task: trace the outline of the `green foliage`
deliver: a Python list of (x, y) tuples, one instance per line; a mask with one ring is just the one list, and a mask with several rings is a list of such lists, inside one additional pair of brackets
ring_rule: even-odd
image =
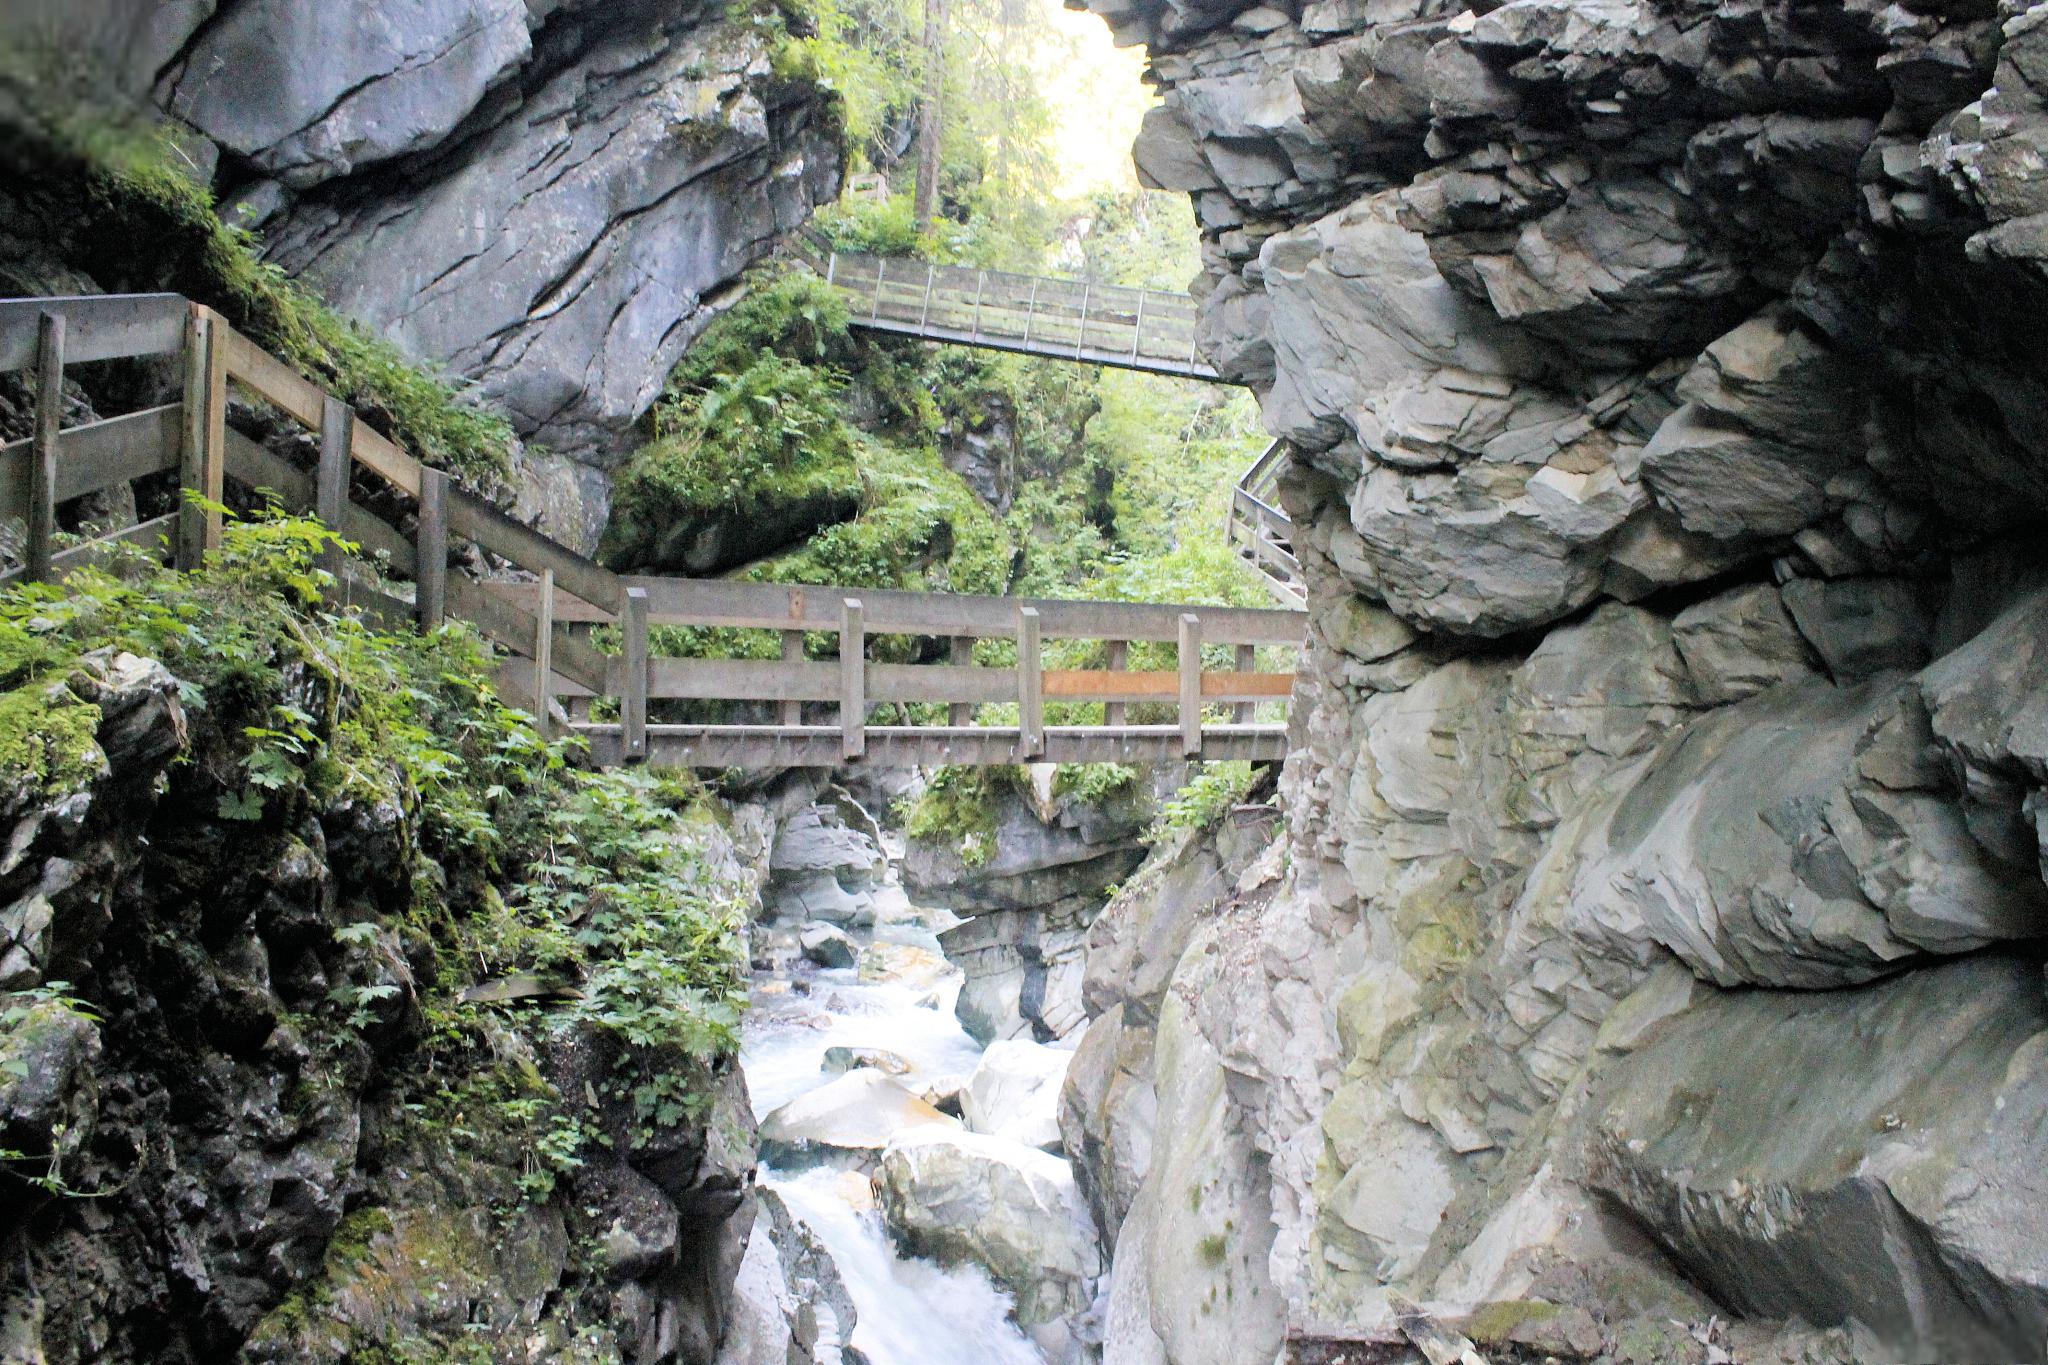
[(1222, 818), (1234, 806), (1242, 802), (1253, 784), (1254, 774), (1251, 763), (1240, 761), (1203, 763), (1200, 770), (1162, 809), (1147, 839), (1157, 843), (1179, 832), (1203, 828)]
[[(553, 951), (523, 965), (556, 966), (564, 959), (580, 958), (587, 977), (574, 1013), (638, 1048), (665, 1048), (707, 1062), (736, 1049), (748, 978), (739, 932), (742, 906), (738, 888), (714, 877), (693, 845), (678, 836), (678, 819), (702, 801), (703, 790), (685, 776), (632, 769), (583, 776), (546, 814), (543, 849), (515, 903), (523, 918), (558, 937)], [(652, 1121), (675, 1122), (660, 1095), (635, 1096)]]
[(856, 494), (858, 474), (853, 461), (853, 432), (834, 405), (841, 383), (831, 372), (770, 353), (761, 354), (742, 370), (710, 379), (705, 391), (662, 405), (656, 418), (664, 436), (638, 456), (617, 485), (615, 508), (621, 518), (650, 520), (727, 513), (750, 519), (779, 506), (819, 497), (849, 499)]
[(1088, 763), (1084, 764), (1061, 764), (1056, 771), (1053, 789), (1055, 796), (1075, 799), (1084, 804), (1098, 804), (1113, 794), (1131, 788), (1137, 781), (1139, 774), (1135, 768), (1120, 763)]
[(974, 767), (950, 766), (938, 769), (922, 793), (901, 812), (906, 833), (912, 839), (957, 842), (962, 865), (971, 869), (983, 866), (993, 857), (1000, 801), (1004, 793), (1024, 781), (1021, 768), (999, 766)]
[[(194, 720), (192, 750), (174, 776), (178, 801), (260, 829), (289, 832), (311, 813), (351, 802), (402, 813), (404, 864), (386, 871), (411, 898), (375, 911), (365, 902), (335, 928), (327, 997), (293, 1024), (312, 1044), (305, 1085), (316, 1094), (324, 1068), (344, 1067), (365, 1034), (415, 1009), (426, 1025), (416, 1053), (393, 1082), (427, 1138), (470, 1147), (483, 1162), (525, 1152), (518, 1197), (543, 1200), (579, 1159), (590, 1134), (579, 1097), (559, 1097), (537, 1073), (499, 1076), (499, 1010), (514, 1007), (618, 1037), (624, 1059), (661, 1056), (656, 1075), (622, 1074), (618, 1082), (648, 1133), (701, 1111), (703, 1080), (734, 1051), (746, 984), (736, 891), (703, 865), (701, 792), (692, 783), (635, 772), (597, 774), (569, 769), (564, 745), (542, 743), (525, 716), (493, 695), (490, 652), (466, 627), (388, 634), (317, 605), (327, 581), (317, 559), (335, 538), (312, 521), (267, 515), (226, 524), (222, 547), (197, 574), (173, 573), (136, 554), (53, 585), (23, 585), (0, 594), (0, 733), (10, 712), (61, 690), (86, 653), (113, 647), (161, 659), (182, 682), (181, 695)], [(465, 987), (526, 973), (563, 983), (528, 1006), (500, 1007), (463, 998)], [(429, 944), (437, 963), (425, 995), (401, 963), (401, 942)]]
[(783, 0), (781, 35), (772, 55), (773, 70), (782, 78), (819, 86), (837, 95), (848, 143), (856, 157), (886, 130), (887, 123), (916, 97), (922, 69), (921, 20), (906, 0)]
[(892, 256), (930, 255), (936, 244), (924, 235), (914, 216), (913, 196), (906, 192), (897, 192), (884, 202), (866, 199), (846, 200), (822, 208), (814, 215), (811, 223), (826, 235), (837, 250)]
[(81, 700), (62, 684), (45, 687), (28, 686), (0, 696), (0, 789), (16, 800), (45, 800), (84, 788), (101, 771), (102, 761), (95, 739), (101, 714), (98, 707)]

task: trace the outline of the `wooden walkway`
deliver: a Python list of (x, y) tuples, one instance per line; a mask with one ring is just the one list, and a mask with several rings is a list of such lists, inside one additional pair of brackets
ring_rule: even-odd
[[(35, 435), (0, 447), (0, 515), (26, 522), (26, 563), (0, 580), (58, 579), (119, 543), (166, 547), (180, 566), (194, 566), (220, 542), (220, 517), (194, 505), (77, 546), (56, 535), (59, 507), (79, 495), (176, 472), (178, 485), (221, 503), (231, 488), (273, 490), (286, 505), (315, 513), (377, 560), (335, 557), (336, 599), (392, 627), (464, 618), (507, 652), (500, 685), (547, 728), (563, 723), (587, 741), (593, 760), (718, 768), (895, 764), (1281, 759), (1287, 727), (1255, 719), (1256, 708), (1291, 694), (1293, 673), (1261, 669), (1260, 650), (1290, 652), (1303, 641), (1304, 615), (1294, 611), (969, 596), (617, 575), (553, 542), (399, 449), (338, 400), (242, 336), (217, 315), (174, 294), (0, 301), (0, 370), (34, 370), (38, 396)], [(61, 430), (60, 380), (67, 365), (124, 357), (172, 357), (183, 375), (182, 401)], [(318, 463), (306, 469), (227, 424), (231, 389), (319, 434)], [(704, 659), (656, 654), (661, 626), (726, 627), (759, 632), (770, 659)], [(519, 576), (484, 580), (451, 570), (450, 541), (473, 541)], [(1046, 668), (1047, 640), (1098, 641), (1091, 668)], [(668, 724), (653, 708), (700, 708), (718, 702), (742, 724)], [(359, 486), (402, 517), (391, 522), (354, 497)], [(835, 638), (836, 658), (807, 658), (820, 633)], [(1133, 647), (1172, 663), (1132, 668)], [(1003, 641), (975, 662), (975, 641)], [(618, 643), (617, 653), (598, 648), (599, 630)]]
[(1276, 599), (1289, 608), (1300, 609), (1306, 604), (1306, 585), (1298, 558), (1294, 554), (1292, 520), (1276, 506), (1279, 469), (1286, 455), (1285, 443), (1276, 439), (1247, 470), (1234, 489), (1225, 529), (1228, 543), (1257, 570)]
[(834, 250), (822, 235), (806, 229), (794, 239), (794, 254), (846, 296), (852, 326), (919, 337), (929, 341), (985, 348), (1223, 383), (1214, 368), (1198, 354), (1198, 307), (1187, 295), (1051, 277), (1025, 275)]

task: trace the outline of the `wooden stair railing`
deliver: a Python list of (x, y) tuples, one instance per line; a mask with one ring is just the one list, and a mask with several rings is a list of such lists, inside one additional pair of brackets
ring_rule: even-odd
[(1224, 529), (1227, 540), (1258, 573), (1270, 591), (1285, 606), (1298, 609), (1306, 604), (1306, 584), (1293, 543), (1294, 528), (1288, 515), (1278, 507), (1277, 483), (1285, 452), (1285, 443), (1275, 439), (1249, 468), (1234, 487)]
[[(1018, 599), (618, 575), (560, 545), (405, 453), (336, 398), (242, 336), (216, 314), (172, 294), (62, 299), (0, 300), (0, 369), (38, 371), (35, 435), (0, 447), (0, 516), (20, 516), (29, 528), (21, 566), (0, 579), (60, 578), (116, 544), (169, 545), (176, 563), (190, 568), (221, 542), (219, 511), (195, 504), (73, 547), (58, 544), (56, 508), (76, 497), (176, 470), (181, 488), (200, 490), (217, 509), (230, 481), (317, 515), (414, 587), (408, 602), (361, 562), (334, 562), (336, 599), (390, 626), (463, 618), (510, 654), (500, 684), (547, 726), (559, 701), (598, 763), (644, 761), (689, 766), (1283, 758), (1285, 726), (1254, 721), (1254, 707), (1289, 696), (1293, 674), (1258, 670), (1257, 650), (1299, 646), (1304, 624), (1300, 612), (1155, 604)], [(124, 357), (174, 357), (183, 370), (183, 401), (62, 430), (60, 380), (66, 365)], [(697, 659), (656, 656), (650, 631), (670, 624), (779, 631), (781, 659)], [(277, 409), (320, 437), (317, 465), (309, 472), (227, 424), (230, 390)], [(773, 706), (776, 724), (661, 725), (648, 717), (652, 701), (733, 701)], [(483, 580), (448, 571), (450, 540), (467, 540), (534, 578), (524, 581)], [(892, 664), (868, 659), (869, 641), (886, 634), (945, 641), (948, 663)], [(1046, 639), (1105, 640), (1109, 669), (1046, 670), (1040, 648)], [(362, 472), (417, 509), (411, 536), (350, 498)], [(947, 726), (871, 724), (873, 705), (944, 704)], [(1046, 725), (1047, 702), (1102, 704), (1104, 725)], [(1172, 670), (1126, 668), (1132, 642), (1174, 643)], [(978, 638), (1016, 642), (1015, 666), (974, 666), (970, 646)], [(806, 631), (839, 634), (840, 659), (815, 663), (802, 656)], [(967, 725), (974, 706), (1017, 705), (1016, 725)], [(1175, 712), (1174, 724), (1128, 724), (1128, 708), (1149, 703)], [(1203, 645), (1235, 647), (1233, 669), (1205, 671)], [(832, 724), (804, 724), (804, 705), (833, 705)], [(618, 632), (619, 653), (601, 652), (591, 635), (604, 626)], [(617, 721), (591, 720), (598, 699), (616, 703)], [(1230, 722), (1206, 723), (1204, 707), (1232, 707)]]

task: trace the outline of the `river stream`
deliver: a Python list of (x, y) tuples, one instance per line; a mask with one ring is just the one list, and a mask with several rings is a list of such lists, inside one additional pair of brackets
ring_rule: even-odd
[[(792, 952), (754, 975), (754, 1003), (745, 1022), (741, 1057), (758, 1119), (837, 1078), (825, 1068), (828, 1048), (882, 1049), (911, 1065), (898, 1079), (913, 1092), (940, 1095), (958, 1090), (973, 1072), (983, 1050), (961, 1027), (953, 1013), (963, 976), (944, 959), (936, 934), (957, 921), (949, 912), (910, 905), (896, 877), (897, 847), (892, 847), (889, 882), (875, 892), (877, 923), (873, 928), (847, 931), (863, 949), (860, 967), (822, 968)], [(842, 1275), (858, 1314), (851, 1343), (819, 1342), (819, 1362), (839, 1360), (839, 1345), (852, 1344), (873, 1365), (1045, 1365), (1041, 1353), (1008, 1316), (1012, 1300), (977, 1266), (945, 1267), (899, 1254), (882, 1222), (864, 1173), (823, 1166), (789, 1171), (764, 1164), (760, 1179), (823, 1244)]]

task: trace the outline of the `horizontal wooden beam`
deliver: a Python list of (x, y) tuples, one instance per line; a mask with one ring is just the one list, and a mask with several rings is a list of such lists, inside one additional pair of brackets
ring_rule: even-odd
[[(447, 584), (447, 608), (451, 614), (472, 623), (488, 638), (518, 655), (530, 654), (538, 625), (536, 616), (486, 590), (484, 585), (464, 574), (451, 574)], [(614, 695), (608, 677), (611, 661), (596, 651), (588, 642), (577, 638), (558, 620), (552, 634), (551, 661), (554, 672), (594, 694)]]
[(173, 354), (182, 348), (189, 302), (176, 293), (15, 299), (0, 299), (0, 373), (24, 369), (35, 363), (40, 314), (48, 312), (63, 316), (66, 326), (65, 359), (67, 365), (121, 358)]
[[(1177, 640), (1181, 605), (966, 595), (654, 577), (628, 577), (617, 581), (649, 590), (651, 624), (837, 631), (839, 603), (848, 592), (857, 592), (865, 606), (868, 635), (901, 634), (930, 637), (1015, 638), (1018, 607), (1037, 609), (1045, 638), (1134, 640), (1168, 642)], [(1306, 615), (1295, 610), (1199, 606), (1209, 641), (1226, 644), (1299, 645), (1306, 635)], [(573, 593), (557, 596), (556, 620), (589, 623), (612, 622), (614, 614)], [(531, 610), (534, 584), (492, 584), (490, 590)]]
[[(315, 432), (322, 428), (327, 391), (225, 324), (216, 322), (226, 339), (228, 377), (255, 396), (275, 406)], [(420, 463), (358, 417), (353, 420), (352, 453), (354, 459), (405, 494), (417, 496), (421, 486)]]
[[(648, 726), (647, 761), (654, 766), (719, 768), (836, 767), (845, 763), (838, 726)], [(864, 766), (1004, 765), (1021, 761), (1017, 729), (988, 727), (923, 727), (870, 725), (865, 732)], [(1048, 727), (1043, 732), (1043, 748), (1032, 761), (1154, 764), (1182, 761), (1183, 737), (1179, 726)], [(1219, 725), (1204, 729), (1196, 759), (1276, 762), (1287, 756), (1285, 725)], [(592, 760), (601, 765), (616, 764), (624, 756), (619, 726), (582, 724), (571, 728), (588, 742)]]
[[(177, 467), (183, 416), (183, 404), (172, 404), (66, 429), (59, 434), (55, 497), (58, 503)], [(0, 445), (0, 515), (23, 516), (29, 500), (31, 438)]]
[[(225, 433), (226, 472), (228, 476), (252, 488), (270, 489), (290, 508), (311, 512), (316, 500), (316, 475), (297, 468), (284, 458), (231, 427)], [(332, 529), (359, 546), (367, 556), (384, 556), (395, 570), (409, 577), (416, 572), (417, 558), (413, 545), (391, 525), (356, 503), (344, 503), (340, 524)]]
[[(528, 571), (553, 570), (558, 585), (557, 622), (592, 618), (576, 616), (562, 609), (561, 593), (603, 612), (602, 620), (613, 620), (624, 599), (626, 580), (522, 523), (489, 502), (459, 487), (451, 487), (448, 496), (449, 528), (454, 535), (471, 540)], [(524, 585), (524, 593), (506, 595), (525, 598), (527, 611), (533, 615), (538, 585)]]
[[(51, 581), (60, 581), (69, 574), (91, 565), (116, 546), (127, 545), (153, 551), (176, 530), (177, 515), (173, 513), (164, 515), (57, 552), (52, 557)], [(16, 568), (0, 574), (0, 586), (10, 586), (26, 579), (26, 568)]]

